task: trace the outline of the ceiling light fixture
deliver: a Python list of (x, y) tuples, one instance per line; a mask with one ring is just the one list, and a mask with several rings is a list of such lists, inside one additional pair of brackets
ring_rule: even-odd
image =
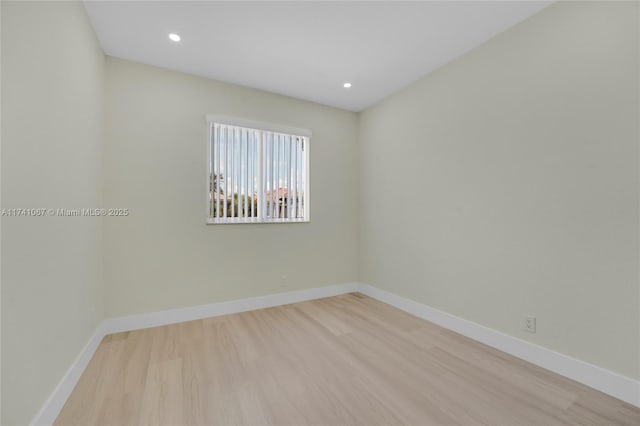
[(182, 39), (181, 38), (178, 34), (172, 33), (171, 32), (168, 36), (170, 40), (175, 41), (173, 42), (178, 42)]
[(352, 84), (348, 82), (347, 82), (343, 84), (343, 87), (346, 88), (351, 88)]

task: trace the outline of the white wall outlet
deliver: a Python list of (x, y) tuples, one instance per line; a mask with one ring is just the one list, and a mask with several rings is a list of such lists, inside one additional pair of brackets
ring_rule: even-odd
[(287, 284), (288, 276), (285, 274), (281, 276), (280, 283), (280, 287), (282, 288), (286, 288), (287, 286)]
[(536, 333), (536, 318), (531, 316), (525, 316), (524, 319), (524, 331), (526, 331), (532, 333)]

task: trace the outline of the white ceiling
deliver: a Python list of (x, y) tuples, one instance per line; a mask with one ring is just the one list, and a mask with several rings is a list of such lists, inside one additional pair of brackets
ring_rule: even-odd
[[(542, 9), (551, 2), (500, 1), (496, 2), (475, 1), (465, 2), (442, 1), (422, 2), (301, 2), (125, 1), (86, 1), (85, 6), (105, 53), (112, 56), (295, 97), (353, 111), (362, 110)], [(179, 34), (183, 39), (177, 44), (167, 39), (170, 32)], [(346, 90), (341, 86), (348, 81), (354, 85)]]

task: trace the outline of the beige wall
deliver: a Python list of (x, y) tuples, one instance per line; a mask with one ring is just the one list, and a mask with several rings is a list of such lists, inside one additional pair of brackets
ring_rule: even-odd
[[(100, 206), (103, 71), (104, 57), (81, 3), (17, 3), (2, 1), (2, 160), (1, 192), (3, 208), (76, 208)], [(2, 217), (2, 425), (27, 424), (47, 398), (95, 329), (104, 312), (101, 278), (101, 221), (93, 218), (60, 218)]]
[[(639, 378), (639, 268), (638, 149), (639, 132), (638, 3), (571, 2), (555, 4), (361, 114), (360, 128), (361, 182), (360, 268), (363, 281), (470, 320), (634, 378)], [(535, 315), (539, 322), (537, 335), (522, 331), (523, 315)]]
[[(104, 194), (106, 206), (130, 208), (130, 217), (108, 219), (105, 223), (105, 271), (108, 317), (183, 307), (357, 280), (357, 118), (356, 114), (290, 98), (116, 59), (108, 58), (106, 69), (106, 102), (104, 167), (105, 173)], [(205, 225), (206, 196), (206, 117), (207, 113), (229, 115), (311, 129), (313, 133), (310, 146), (311, 224)], [(282, 274), (287, 274), (287, 287), (280, 287)]]

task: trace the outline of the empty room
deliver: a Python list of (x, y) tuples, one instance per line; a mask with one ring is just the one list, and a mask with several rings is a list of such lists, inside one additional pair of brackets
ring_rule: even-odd
[(640, 425), (640, 1), (9, 1), (1, 0), (0, 220), (1, 426), (239, 425), (313, 426), (372, 425), (463, 426)]

